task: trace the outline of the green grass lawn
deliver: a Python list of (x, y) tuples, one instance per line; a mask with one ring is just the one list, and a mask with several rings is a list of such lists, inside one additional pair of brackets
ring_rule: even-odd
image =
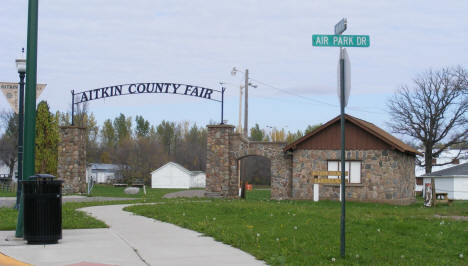
[[(346, 261), (340, 258), (339, 240), (340, 230), (340, 203), (329, 201), (314, 202), (308, 201), (268, 201), (269, 191), (255, 190), (247, 194), (247, 200), (214, 200), (208, 203), (198, 202), (178, 202), (170, 201), (165, 205), (133, 206), (126, 208), (135, 213), (201, 232), (218, 240), (239, 248), (272, 265), (320, 265), (324, 264), (367, 265), (468, 265), (468, 222), (434, 218), (434, 214), (447, 215), (461, 215), (468, 216), (468, 202), (456, 202), (451, 206), (441, 205), (435, 208), (424, 208), (420, 202), (410, 206), (397, 206), (381, 204), (348, 202), (347, 207), (346, 225), (347, 251)], [(461, 253), (466, 258), (459, 258)]]
[[(124, 188), (120, 188), (109, 185), (96, 185), (91, 196), (115, 197), (124, 198), (137, 198), (137, 200), (108, 201), (92, 202), (70, 202), (62, 204), (62, 229), (69, 229), (92, 228), (104, 228), (108, 227), (105, 223), (85, 214), (85, 213), (75, 210), (80, 208), (92, 206), (117, 204), (138, 203), (161, 201), (169, 201), (166, 199), (162, 199), (162, 196), (171, 192), (180, 191), (180, 189), (154, 189), (148, 188), (146, 196), (140, 189), (140, 193), (133, 195), (128, 195), (123, 192)], [(0, 230), (15, 230), (17, 221), (17, 211), (11, 208), (0, 208)]]
[(0, 191), (0, 197), (16, 197), (16, 189), (12, 189), (11, 191), (1, 190)]

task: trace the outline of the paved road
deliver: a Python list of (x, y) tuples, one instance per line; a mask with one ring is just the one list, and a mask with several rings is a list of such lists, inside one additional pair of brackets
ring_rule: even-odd
[(126, 205), (101, 206), (87, 207), (82, 210), (103, 221), (111, 227), (106, 229), (64, 230), (62, 240), (56, 245), (26, 245), (23, 240), (12, 239), (13, 231), (0, 231), (0, 252), (21, 261), (37, 265), (68, 265), (82, 262), (118, 265), (248, 265), (265, 265), (263, 261), (259, 261), (249, 254), (227, 245), (217, 242), (210, 237), (204, 237), (199, 233), (130, 213), (122, 210)]

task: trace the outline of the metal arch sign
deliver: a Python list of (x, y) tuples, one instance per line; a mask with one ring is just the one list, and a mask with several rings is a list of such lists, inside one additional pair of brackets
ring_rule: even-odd
[(209, 100), (221, 102), (222, 90), (216, 90), (198, 86), (172, 83), (132, 83), (130, 84), (116, 85), (100, 88), (79, 92), (72, 91), (74, 102), (76, 104), (116, 96), (138, 94), (148, 93), (153, 94), (176, 94), (197, 97)]
[(114, 85), (105, 87), (87, 90), (79, 92), (71, 91), (72, 97), (72, 123), (73, 125), (74, 109), (75, 104), (84, 103), (89, 101), (124, 95), (149, 94), (173, 94), (191, 96), (222, 103), (221, 104), (221, 124), (223, 124), (224, 95), (225, 89), (224, 87), (219, 90), (217, 90), (199, 86), (175, 83), (159, 83), (151, 82), (149, 83), (134, 83), (118, 85)]

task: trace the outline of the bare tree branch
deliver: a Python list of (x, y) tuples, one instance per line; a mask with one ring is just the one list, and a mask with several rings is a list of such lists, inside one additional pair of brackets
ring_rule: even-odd
[(426, 173), (430, 173), (432, 169), (432, 158), (436, 158), (445, 150), (454, 145), (467, 142), (468, 136), (468, 74), (467, 70), (461, 67), (445, 68), (438, 71), (429, 70), (418, 76), (414, 81), (414, 86), (411, 90), (406, 86), (402, 87), (387, 104), (392, 120), (388, 123), (392, 130), (392, 132), (409, 136), (419, 141), (424, 148), (424, 162), (418, 160), (417, 163), (426, 167)]

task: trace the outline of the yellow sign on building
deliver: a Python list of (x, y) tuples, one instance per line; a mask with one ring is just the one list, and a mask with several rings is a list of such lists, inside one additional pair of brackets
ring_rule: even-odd
[[(312, 171), (311, 175), (314, 176), (341, 176), (341, 171)], [(345, 176), (348, 176), (348, 171), (345, 171)]]
[[(326, 178), (318, 178), (314, 179), (314, 182), (318, 184), (341, 184), (341, 179), (339, 178), (332, 178), (334, 179)], [(347, 178), (346, 180), (345, 178), (345, 182), (348, 183), (349, 183)]]

